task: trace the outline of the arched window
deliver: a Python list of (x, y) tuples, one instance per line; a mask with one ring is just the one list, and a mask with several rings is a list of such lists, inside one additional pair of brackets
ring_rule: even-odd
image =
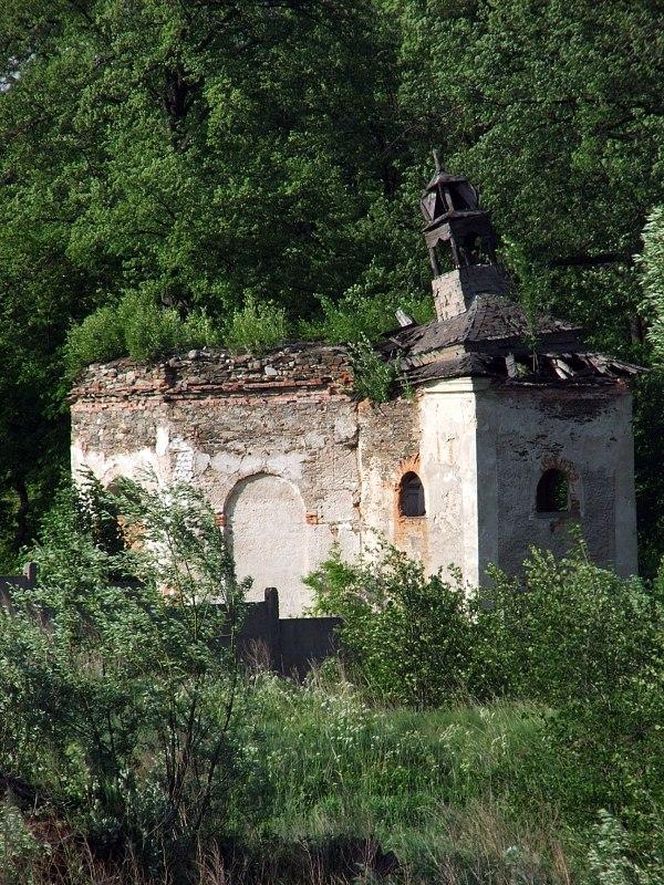
[(420, 517), (426, 515), (425, 504), (424, 488), (418, 475), (413, 472), (408, 472), (402, 477), (399, 488), (399, 511), (402, 516), (411, 517)]
[(537, 512), (542, 513), (559, 513), (568, 512), (570, 508), (570, 485), (568, 475), (562, 470), (552, 468), (544, 472), (539, 481), (537, 488), (536, 502)]

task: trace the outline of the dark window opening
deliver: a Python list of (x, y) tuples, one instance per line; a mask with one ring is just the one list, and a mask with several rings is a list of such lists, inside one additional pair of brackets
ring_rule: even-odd
[(466, 211), (470, 208), (467, 203), (464, 199), (462, 194), (456, 189), (452, 189), (450, 193), (452, 203), (454, 210), (459, 211)]
[(557, 469), (549, 469), (541, 476), (537, 489), (537, 511), (541, 513), (557, 513), (568, 512), (570, 508), (570, 486), (569, 479), (566, 473)]
[(445, 273), (454, 270), (456, 266), (453, 254), (448, 245), (442, 241), (439, 241), (434, 248), (434, 259), (436, 263), (437, 271), (437, 275)]
[(401, 515), (408, 517), (419, 517), (425, 515), (425, 503), (424, 488), (418, 475), (413, 472), (408, 472), (403, 477), (400, 484), (399, 495), (399, 508)]

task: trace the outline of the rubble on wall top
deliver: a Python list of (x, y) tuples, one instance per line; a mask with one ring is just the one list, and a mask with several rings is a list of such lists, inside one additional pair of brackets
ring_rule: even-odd
[(192, 398), (211, 395), (243, 395), (289, 391), (326, 391), (332, 394), (345, 392), (353, 386), (348, 352), (343, 347), (296, 342), (259, 356), (248, 354), (234, 354), (224, 350), (193, 350), (157, 363), (139, 364), (125, 358), (106, 364), (94, 364), (87, 369), (74, 386), (70, 397), (72, 401), (83, 399), (123, 398), (131, 396), (151, 396)]
[[(398, 361), (401, 377), (411, 386), (420, 386), (430, 381), (466, 377), (483, 377), (507, 386), (544, 385), (563, 387), (588, 385), (621, 386), (644, 370), (637, 366), (588, 350), (576, 325), (540, 314), (532, 327), (523, 308), (501, 295), (479, 294), (467, 311), (446, 320), (400, 328), (385, 336), (377, 349), (384, 359)], [(350, 353), (346, 347), (296, 341), (260, 356), (249, 354), (234, 354), (224, 350), (192, 350), (157, 363), (140, 365), (127, 358), (88, 367), (71, 392), (70, 400), (125, 400), (143, 397), (158, 397), (164, 400), (202, 398), (208, 396), (246, 397), (285, 394), (289, 396), (353, 396), (353, 373)]]

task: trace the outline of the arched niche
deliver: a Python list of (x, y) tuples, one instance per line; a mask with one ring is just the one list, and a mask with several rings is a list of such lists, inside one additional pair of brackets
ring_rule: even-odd
[(398, 503), (400, 516), (408, 518), (421, 517), (426, 516), (425, 494), (422, 482), (418, 474), (412, 471), (408, 471), (401, 479), (398, 492), (399, 499)]
[(238, 579), (251, 576), (254, 584), (249, 598), (261, 599), (266, 586), (278, 588), (282, 608), (288, 608), (288, 601), (302, 590), (302, 577), (308, 572), (307, 538), (308, 537), (304, 503), (298, 489), (288, 481), (272, 474), (256, 474), (242, 480), (234, 487), (226, 502), (225, 513), (228, 537), (233, 551)]

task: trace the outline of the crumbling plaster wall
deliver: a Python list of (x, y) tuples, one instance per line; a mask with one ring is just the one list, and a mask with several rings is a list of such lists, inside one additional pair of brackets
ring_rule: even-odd
[[(449, 565), (460, 568), (466, 582), (477, 581), (477, 516), (474, 383), (469, 379), (433, 382), (418, 390), (412, 398), (404, 398), (380, 405), (362, 404), (360, 408), (360, 471), (362, 483), (362, 519), (364, 527), (363, 544), (368, 548), (382, 535), (406, 552), (421, 559), (427, 571), (449, 573)], [(399, 513), (399, 481), (409, 471), (417, 472), (425, 489), (426, 516), (422, 517), (406, 517)]]
[[(106, 485), (120, 474), (140, 479), (146, 468), (153, 470), (161, 484), (185, 479), (202, 489), (226, 526), (237, 553), (239, 576), (251, 575), (256, 580), (250, 598), (262, 598), (265, 585), (278, 586), (282, 616), (298, 616), (311, 602), (310, 593), (300, 580), (327, 556), (333, 543), (338, 543), (345, 557), (354, 558), (360, 550), (360, 485), (357, 464), (357, 405), (338, 382), (345, 371), (341, 363), (335, 366), (336, 377), (326, 374), (295, 380), (296, 373), (291, 365), (279, 375), (262, 375), (261, 387), (231, 386), (222, 381), (210, 382), (211, 367), (193, 376), (191, 366), (179, 365), (176, 380), (160, 369), (115, 368), (97, 387), (90, 376), (82, 382), (72, 398), (72, 469), (75, 475), (87, 467)], [(233, 519), (240, 522), (233, 532)]]
[[(374, 547), (381, 536), (422, 561), (429, 573), (457, 565), (467, 583), (479, 583), (490, 561), (509, 571), (518, 571), (531, 543), (563, 553), (568, 544), (569, 516), (544, 517), (535, 512), (535, 492), (542, 470), (560, 465), (572, 475), (575, 507), (594, 558), (625, 573), (636, 572), (636, 542), (630, 395), (612, 388), (537, 388), (492, 386), (488, 380), (465, 378), (427, 382), (412, 395), (381, 404), (353, 401), (346, 358), (339, 348), (309, 348), (290, 348), (262, 359), (224, 356), (180, 359), (159, 366), (137, 367), (125, 362), (91, 368), (72, 394), (72, 468), (75, 475), (87, 467), (106, 485), (120, 474), (141, 479), (149, 469), (161, 484), (186, 479), (205, 491), (234, 545), (239, 575), (256, 579), (250, 598), (261, 598), (265, 586), (278, 586), (283, 616), (298, 616), (311, 604), (310, 593), (300, 579), (324, 560), (335, 542), (348, 560)], [(399, 481), (409, 470), (418, 473), (425, 490), (426, 516), (409, 518), (399, 513)]]
[[(569, 549), (571, 524), (579, 523), (593, 560), (626, 575), (637, 572), (637, 542), (636, 535), (631, 397), (626, 390), (593, 386), (574, 389), (511, 387), (497, 388), (485, 387), (477, 396), (477, 478), (479, 517), (479, 571), (492, 561), (508, 572), (517, 573), (532, 544), (560, 554)], [(571, 478), (571, 514), (544, 515), (536, 512), (536, 487), (543, 472), (551, 467), (564, 469)]]

